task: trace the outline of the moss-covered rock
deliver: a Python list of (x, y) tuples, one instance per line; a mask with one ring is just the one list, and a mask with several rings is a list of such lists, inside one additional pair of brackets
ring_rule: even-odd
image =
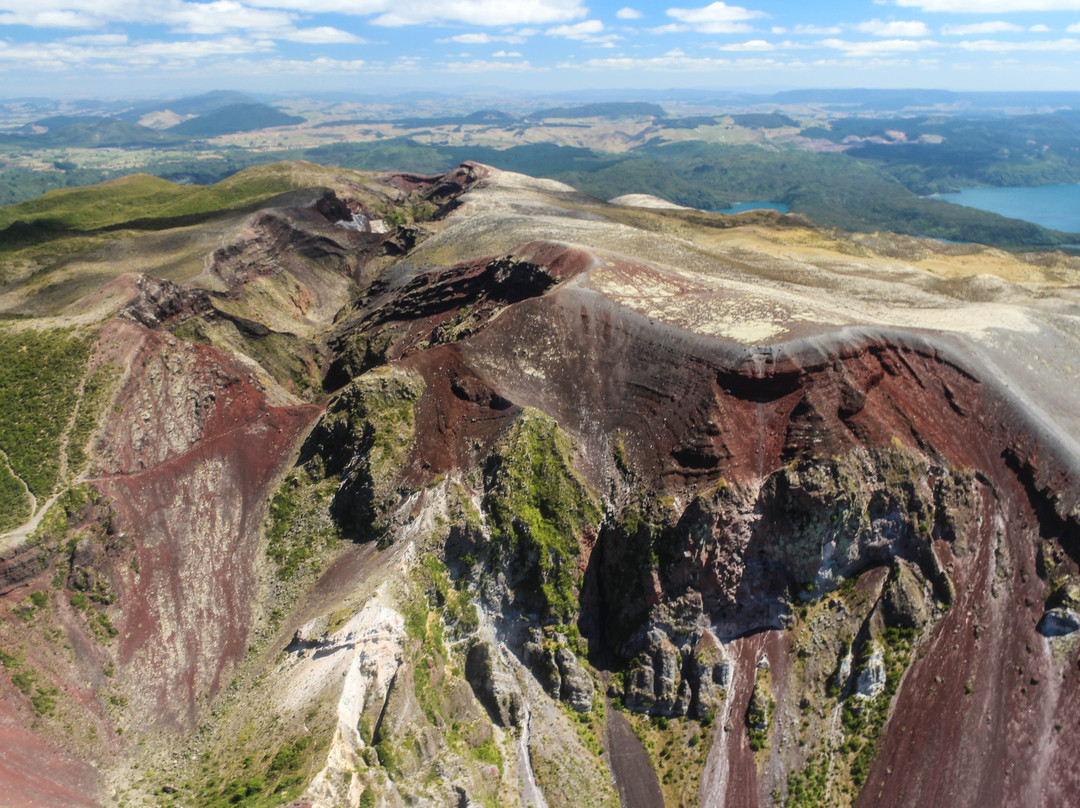
[(345, 535), (361, 539), (376, 538), (384, 534), (388, 512), (398, 500), (395, 485), (403, 468), (415, 434), (415, 403), (423, 393), (423, 383), (418, 377), (396, 368), (381, 367), (355, 379), (342, 390), (311, 435), (300, 457), (312, 478), (340, 477), (340, 485), (330, 508)]
[(532, 411), (525, 413), (496, 444), (489, 458), (485, 478), (485, 506), (492, 529), (491, 557), (506, 576), (516, 607), (552, 622), (574, 623), (579, 609), (581, 543), (587, 532), (594, 531), (602, 516), (599, 501), (573, 466), (573, 444), (552, 419)]

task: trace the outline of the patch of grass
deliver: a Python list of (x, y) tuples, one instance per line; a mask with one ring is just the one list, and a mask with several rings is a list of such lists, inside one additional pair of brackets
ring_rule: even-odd
[(134, 174), (90, 186), (50, 191), (35, 199), (0, 209), (0, 230), (16, 222), (35, 223), (48, 229), (89, 231), (134, 222), (158, 219), (173, 219), (244, 207), (269, 197), (312, 184), (296, 176), (288, 164), (279, 164), (242, 171), (212, 186), (180, 185), (146, 174)]
[(750, 748), (756, 753), (767, 748), (769, 741), (769, 729), (776, 704), (771, 694), (771, 677), (768, 668), (758, 668), (756, 676), (756, 681), (746, 713), (746, 724), (748, 732)]
[(39, 715), (48, 715), (54, 711), (56, 704), (56, 698), (60, 692), (55, 688), (44, 688), (38, 687), (36, 692), (31, 698), (31, 704), (33, 711)]
[(670, 806), (687, 806), (697, 804), (700, 798), (700, 784), (711, 743), (710, 733), (701, 729), (699, 723), (684, 717), (666, 718), (662, 721), (631, 712), (625, 716), (648, 754), (655, 770), (664, 798), (664, 804)]
[(0, 532), (10, 530), (24, 523), (31, 515), (31, 499), (22, 480), (15, 476), (6, 462), (0, 458)]
[(503, 771), (503, 758), (502, 753), (496, 741), (492, 738), (489, 738), (478, 746), (471, 748), (471, 754), (479, 762), (496, 766), (502, 776)]
[(0, 418), (0, 448), (6, 453), (12, 470), (39, 500), (51, 494), (59, 481), (60, 463), (60, 438), (77, 404), (76, 389), (89, 357), (93, 336), (66, 329), (46, 331), (0, 329)]
[(333, 546), (339, 538), (339, 530), (329, 515), (329, 501), (334, 489), (328, 484), (311, 484), (302, 473), (292, 473), (284, 480), (271, 499), (266, 530), (268, 541), (266, 554), (277, 566), (277, 576), (282, 580), (291, 580), (324, 549)]
[(828, 795), (829, 757), (827, 752), (820, 755), (809, 755), (802, 771), (793, 773), (788, 777), (787, 794), (784, 801), (784, 808), (816, 808), (829, 804)]
[(99, 418), (107, 400), (111, 396), (122, 373), (122, 369), (113, 363), (102, 362), (85, 382), (83, 392), (69, 437), (68, 450), (69, 473), (75, 475), (84, 470), (88, 462), (87, 445), (92, 435), (96, 430)]
[(272, 756), (266, 756), (262, 767), (255, 766), (255, 759), (245, 760), (247, 770), (243, 776), (230, 779), (221, 785), (212, 777), (197, 795), (197, 804), (206, 808), (231, 808), (236, 805), (245, 808), (268, 808), (292, 801), (301, 794), (307, 781), (314, 773), (316, 760), (319, 749), (311, 735), (299, 735), (284, 742)]
[(25, 695), (29, 695), (36, 680), (36, 676), (34, 672), (30, 670), (19, 670), (12, 675), (12, 683)]

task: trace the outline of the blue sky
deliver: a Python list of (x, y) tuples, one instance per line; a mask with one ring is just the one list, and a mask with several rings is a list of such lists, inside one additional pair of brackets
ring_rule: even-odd
[(605, 88), (711, 87), (721, 89), (801, 87), (926, 87), (975, 90), (1080, 89), (1080, 0), (826, 0), (822, 2), (664, 3), (585, 0), (0, 0), (0, 95), (149, 95), (226, 88), (254, 91), (347, 90), (359, 92), (479, 86), (541, 91)]

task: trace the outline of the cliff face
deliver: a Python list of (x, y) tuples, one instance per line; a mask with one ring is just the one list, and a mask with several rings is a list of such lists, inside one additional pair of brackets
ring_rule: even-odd
[[(1009, 258), (976, 248), (922, 244), (905, 265), (903, 239), (879, 250), (783, 216), (723, 217), (607, 206), (562, 186), (467, 165), (445, 177), (396, 176), (347, 182), (308, 206), (250, 214), (186, 284), (125, 277), (91, 362), (123, 369), (101, 409), (87, 467), (36, 530), (0, 555), (6, 729), (40, 754), (0, 758), (0, 776), (21, 802), (190, 804), (647, 806), (1071, 804), (1080, 800), (1072, 763), (1078, 750), (1080, 589), (1075, 377), (1066, 359), (1076, 349), (1074, 265), (1066, 259)], [(339, 227), (381, 215), (397, 226), (378, 233)], [(968, 278), (973, 264), (997, 275)]]

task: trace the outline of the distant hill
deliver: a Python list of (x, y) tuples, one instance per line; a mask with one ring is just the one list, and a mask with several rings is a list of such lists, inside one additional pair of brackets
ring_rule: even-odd
[(738, 126), (752, 128), (770, 129), (799, 126), (798, 122), (785, 115), (777, 113), (746, 113), (732, 115), (733, 122)]
[(14, 225), (41, 235), (50, 231), (84, 230), (88, 231), (117, 226), (129, 222), (175, 219), (242, 207), (262, 199), (317, 183), (327, 171), (319, 167), (301, 163), (277, 163), (272, 165), (249, 168), (211, 186), (180, 185), (145, 174), (133, 174), (90, 186), (52, 190), (35, 199), (0, 208), (0, 245), (5, 241), (5, 229)]
[(540, 120), (554, 118), (572, 119), (593, 118), (611, 118), (646, 117), (665, 118), (667, 114), (663, 108), (656, 104), (641, 102), (614, 102), (610, 103), (595, 103), (571, 107), (560, 107), (538, 111), (527, 116), (529, 120)]
[[(51, 119), (42, 119), (41, 125), (49, 126), (49, 130), (41, 134), (16, 134), (0, 136), (0, 144), (36, 148), (48, 147), (57, 148), (101, 148), (105, 147), (124, 148), (157, 146), (183, 142), (184, 138), (147, 128), (133, 123), (112, 118), (95, 118), (91, 116), (59, 116)], [(79, 121), (62, 125), (67, 120)]]
[(1080, 93), (1073, 91), (999, 92), (960, 92), (926, 89), (802, 89), (779, 92), (759, 99), (780, 105), (797, 104), (816, 104), (828, 106), (849, 106), (868, 110), (897, 111), (942, 105), (991, 110), (1011, 108), (1080, 107)]
[(229, 105), (171, 127), (166, 131), (174, 134), (195, 137), (211, 137), (239, 132), (252, 131), (273, 127), (304, 123), (304, 118), (287, 114), (267, 105), (254, 103)]
[(92, 115), (60, 115), (40, 119), (29, 125), (26, 129), (33, 127), (44, 127), (51, 131), (78, 124), (91, 124), (108, 119), (102, 116)]
[(171, 99), (160, 99), (137, 105), (118, 117), (128, 120), (137, 121), (147, 115), (157, 112), (170, 111), (181, 116), (203, 115), (225, 107), (246, 104), (256, 104), (255, 100), (246, 94), (233, 91), (215, 91), (204, 94)]
[(478, 124), (476, 123), (506, 124), (515, 123), (521, 119), (517, 116), (503, 111), (486, 109), (477, 111), (466, 116), (462, 119), (463, 123)]

